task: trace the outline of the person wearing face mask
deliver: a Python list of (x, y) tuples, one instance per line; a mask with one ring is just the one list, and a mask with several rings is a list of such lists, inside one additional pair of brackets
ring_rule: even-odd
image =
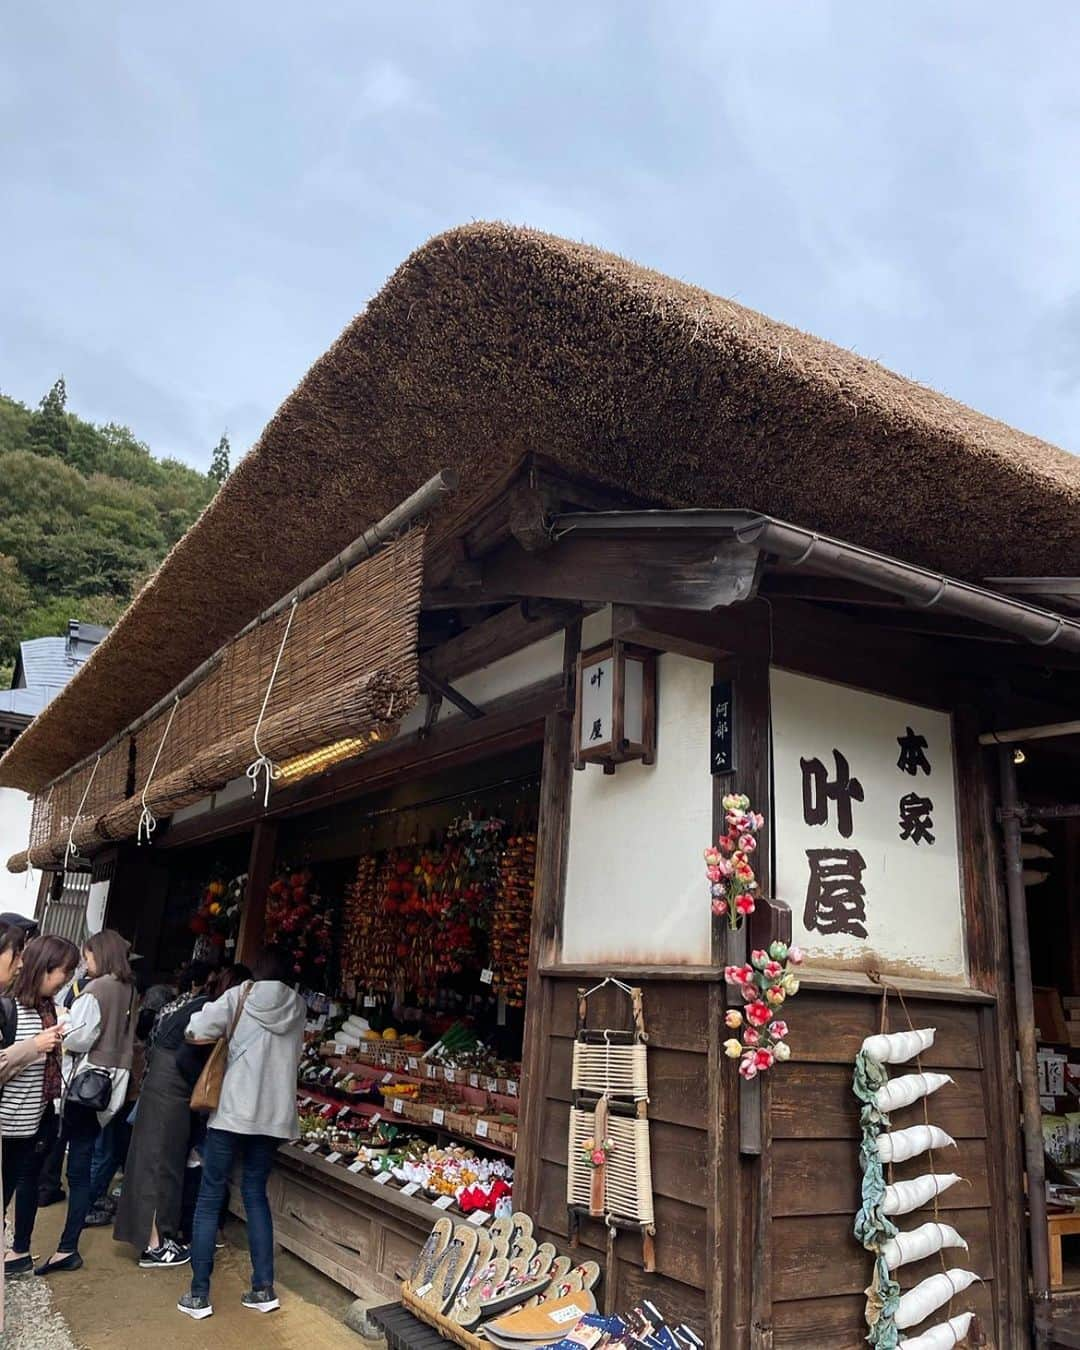
[(78, 960), (78, 948), (63, 938), (50, 936), (33, 938), (24, 948), (20, 970), (10, 987), (15, 1019), (14, 1047), (30, 1041), (36, 1054), (6, 1076), (0, 1098), (0, 1123), (5, 1141), (2, 1162), (4, 1212), (15, 1197), (14, 1239), (12, 1248), (5, 1256), (5, 1275), (30, 1273), (32, 1266), (30, 1244), (38, 1207), (38, 1177), (43, 1162), (54, 1141), (57, 1125), (53, 1103), (61, 1094), (60, 1044), (62, 1039), (53, 996), (70, 977)]

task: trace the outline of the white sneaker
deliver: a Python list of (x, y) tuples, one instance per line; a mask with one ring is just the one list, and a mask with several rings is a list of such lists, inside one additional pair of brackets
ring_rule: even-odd
[(182, 1296), (177, 1305), (177, 1310), (195, 1320), (200, 1320), (210, 1317), (213, 1313), (213, 1308), (208, 1298), (187, 1293)]
[(268, 1313), (279, 1308), (280, 1304), (273, 1288), (254, 1289), (242, 1294), (242, 1306), (264, 1313)]

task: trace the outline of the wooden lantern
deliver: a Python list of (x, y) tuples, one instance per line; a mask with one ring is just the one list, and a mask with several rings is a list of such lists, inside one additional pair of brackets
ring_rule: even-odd
[(656, 653), (650, 649), (633, 646), (614, 639), (581, 653), (578, 657), (575, 724), (575, 768), (582, 769), (589, 763), (601, 763), (605, 773), (613, 773), (616, 764), (637, 758), (647, 765), (655, 762), (657, 693), (656, 688)]

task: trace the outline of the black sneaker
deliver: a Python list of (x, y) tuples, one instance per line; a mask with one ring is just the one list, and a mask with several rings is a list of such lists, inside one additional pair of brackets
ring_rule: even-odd
[(190, 1248), (181, 1246), (171, 1239), (166, 1239), (158, 1248), (149, 1248), (143, 1251), (138, 1262), (140, 1268), (151, 1269), (174, 1267), (189, 1263), (191, 1257)]
[(95, 1207), (91, 1209), (86, 1218), (84, 1226), (88, 1228), (102, 1227), (111, 1225), (114, 1220), (114, 1214), (101, 1207)]
[(65, 1202), (67, 1196), (63, 1189), (57, 1188), (52, 1190), (39, 1193), (38, 1204), (39, 1209)]
[(188, 1293), (179, 1298), (177, 1306), (178, 1311), (196, 1320), (202, 1320), (212, 1315), (213, 1311), (209, 1298)]
[(243, 1306), (263, 1313), (268, 1313), (278, 1309), (280, 1304), (273, 1287), (259, 1289), (253, 1289), (243, 1294), (241, 1302)]

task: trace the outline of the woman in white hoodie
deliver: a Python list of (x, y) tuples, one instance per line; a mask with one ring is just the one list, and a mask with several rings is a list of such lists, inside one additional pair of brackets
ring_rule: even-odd
[(227, 1064), (218, 1107), (209, 1116), (203, 1160), (203, 1176), (194, 1217), (191, 1250), (192, 1286), (177, 1304), (180, 1312), (198, 1320), (211, 1315), (210, 1288), (217, 1230), (226, 1189), (236, 1159), (242, 1159), (241, 1193), (244, 1203), (252, 1270), (252, 1289), (242, 1296), (242, 1305), (264, 1313), (279, 1307), (273, 1286), (273, 1230), (266, 1185), (279, 1144), (297, 1137), (296, 1076), (303, 1045), (306, 1004), (286, 982), (286, 964), (278, 952), (269, 949), (253, 965), (254, 980), (231, 990), (193, 1015), (187, 1027), (187, 1040), (206, 1044), (230, 1035)]

